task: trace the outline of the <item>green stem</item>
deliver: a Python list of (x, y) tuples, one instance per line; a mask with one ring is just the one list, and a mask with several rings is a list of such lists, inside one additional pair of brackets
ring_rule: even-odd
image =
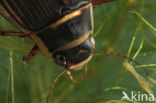
[(12, 99), (12, 103), (15, 103), (14, 94), (14, 77), (13, 64), (13, 57), (12, 59), (13, 54), (11, 50), (9, 53), (10, 55), (10, 62), (11, 76), (11, 87)]

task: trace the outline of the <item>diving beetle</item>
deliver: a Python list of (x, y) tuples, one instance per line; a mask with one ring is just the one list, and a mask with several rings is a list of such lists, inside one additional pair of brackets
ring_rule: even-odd
[(105, 2), (114, 1), (112, 0), (92, 0), (94, 1), (86, 0), (0, 0), (0, 14), (19, 30), (21, 32), (4, 31), (0, 31), (0, 35), (7, 36), (11, 36), (28, 37), (33, 40), (36, 45), (33, 47), (28, 56), (23, 58), (24, 62), (25, 61), (29, 60), (35, 57), (38, 53), (40, 51), (49, 58), (53, 58), (56, 64), (65, 67), (64, 71), (59, 74), (56, 78), (54, 83), (51, 88), (51, 89), (47, 98), (47, 103), (51, 92), (57, 79), (65, 72), (71, 80), (75, 83), (77, 82), (71, 77), (70, 70), (78, 70), (87, 65), (87, 64), (93, 56), (93, 52), (95, 47), (95, 41), (92, 37), (94, 25), (93, 20), (93, 6), (101, 4)]

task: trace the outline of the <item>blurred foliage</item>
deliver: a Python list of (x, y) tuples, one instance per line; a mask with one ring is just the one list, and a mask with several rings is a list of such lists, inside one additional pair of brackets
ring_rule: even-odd
[[(94, 7), (95, 35), (96, 45), (95, 52), (110, 50), (123, 54), (135, 59), (137, 61), (143, 65), (145, 65), (149, 73), (149, 76), (156, 79), (156, 68), (154, 64), (156, 64), (156, 31), (152, 28), (156, 27), (156, 0), (118, 0), (114, 2), (107, 3)], [(27, 55), (34, 44), (29, 38), (9, 37), (0, 36), (0, 99), (1, 103), (45, 103), (49, 88), (58, 73), (60, 73), (63, 69), (55, 64), (52, 59), (48, 59), (41, 53), (34, 59), (27, 62), (22, 62), (22, 56)], [(86, 79), (83, 78), (84, 69), (77, 71), (72, 71), (72, 74), (78, 82), (77, 86), (74, 84), (64, 75), (59, 79), (55, 86), (50, 102), (53, 103), (122, 103), (121, 99), (123, 90), (129, 93), (132, 91), (146, 93), (141, 87), (135, 78), (131, 73), (126, 71), (122, 64), (125, 59), (117, 56), (103, 55), (99, 56), (94, 56), (92, 60), (88, 64), (88, 75)], [(15, 27), (10, 24), (2, 17), (0, 17), (0, 30), (12, 30), (17, 31)], [(136, 71), (146, 79), (147, 76), (143, 69), (136, 67)], [(151, 88), (156, 96), (156, 85), (151, 85)], [(138, 65), (133, 64), (134, 67)], [(149, 23), (150, 25), (146, 24)]]

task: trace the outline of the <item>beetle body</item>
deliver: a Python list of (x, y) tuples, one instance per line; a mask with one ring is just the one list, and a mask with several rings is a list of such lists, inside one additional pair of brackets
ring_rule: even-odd
[(52, 1), (47, 0), (43, 1), (37, 0), (11, 0), (5, 1), (7, 0), (1, 0), (0, 3), (0, 13), (9, 21), (14, 25), (23, 33), (27, 36), (28, 36), (35, 42), (37, 46), (47, 57), (54, 58), (54, 60), (58, 65), (63, 66), (71, 70), (76, 70), (88, 63), (91, 58), (95, 43), (93, 38), (91, 37), (93, 33), (93, 18), (92, 3), (88, 0), (70, 0), (72, 1), (64, 0), (50, 0)]
[[(6, 32), (0, 31), (0, 35), (4, 35), (9, 36), (13, 35), (21, 37), (28, 37), (32, 39), (36, 44), (28, 56), (24, 60), (32, 59), (35, 54), (40, 50), (48, 57), (54, 59), (55, 63), (61, 66), (65, 67), (64, 71), (59, 74), (54, 81), (47, 97), (47, 103), (49, 99), (51, 93), (57, 80), (65, 71), (69, 78), (75, 83), (76, 83), (70, 74), (70, 70), (79, 70), (89, 62), (92, 57), (95, 46), (95, 42), (92, 37), (93, 31), (93, 5), (97, 5), (105, 2), (114, 1), (112, 0), (94, 0), (93, 3), (89, 0), (0, 0), (0, 14), (4, 17), (17, 28), (18, 28), (20, 32)], [(124, 58), (128, 59), (138, 64), (139, 63), (130, 58), (118, 53), (111, 52), (102, 52), (93, 54), (95, 55), (104, 54), (108, 54), (117, 55)]]
[[(16, 27), (20, 32), (8, 32), (0, 31), (0, 35), (12, 36), (27, 37), (31, 38), (35, 42), (35, 46), (31, 51), (28, 56), (23, 58), (23, 60), (29, 60), (33, 58), (37, 54), (39, 50), (43, 52), (47, 57), (54, 59), (55, 63), (61, 66), (65, 67), (64, 71), (59, 74), (54, 81), (47, 97), (47, 103), (49, 99), (51, 93), (58, 78), (66, 71), (67, 76), (75, 83), (77, 83), (70, 74), (70, 70), (79, 70), (89, 62), (92, 57), (95, 46), (95, 42), (92, 37), (93, 31), (93, 6), (98, 5), (102, 3), (111, 1), (113, 0), (92, 0), (94, 1), (86, 0), (0, 0), (0, 14)], [(107, 54), (112, 54), (111, 52)]]

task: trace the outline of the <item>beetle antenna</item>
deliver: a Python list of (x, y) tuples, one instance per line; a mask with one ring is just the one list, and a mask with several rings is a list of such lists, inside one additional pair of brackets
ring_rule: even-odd
[(77, 81), (75, 81), (70, 72), (67, 68), (66, 70), (66, 74), (71, 81), (75, 84), (77, 84)]
[(86, 79), (88, 72), (87, 74), (88, 69), (86, 64), (85, 66), (84, 77), (84, 79)]
[(66, 69), (64, 69), (64, 71), (58, 74), (55, 79), (53, 83), (54, 84), (52, 84), (47, 97), (46, 102), (47, 103), (48, 103), (49, 100), (52, 93), (54, 87), (58, 79), (59, 78), (65, 73)]
[[(111, 51), (107, 51), (105, 52), (93, 53), (93, 55), (107, 54), (109, 54), (122, 57), (131, 61), (138, 65), (142, 65), (141, 64), (131, 58), (128, 57), (120, 53), (116, 53)], [(141, 67), (146, 73), (146, 75), (148, 75), (148, 71), (145, 69), (147, 68)]]

